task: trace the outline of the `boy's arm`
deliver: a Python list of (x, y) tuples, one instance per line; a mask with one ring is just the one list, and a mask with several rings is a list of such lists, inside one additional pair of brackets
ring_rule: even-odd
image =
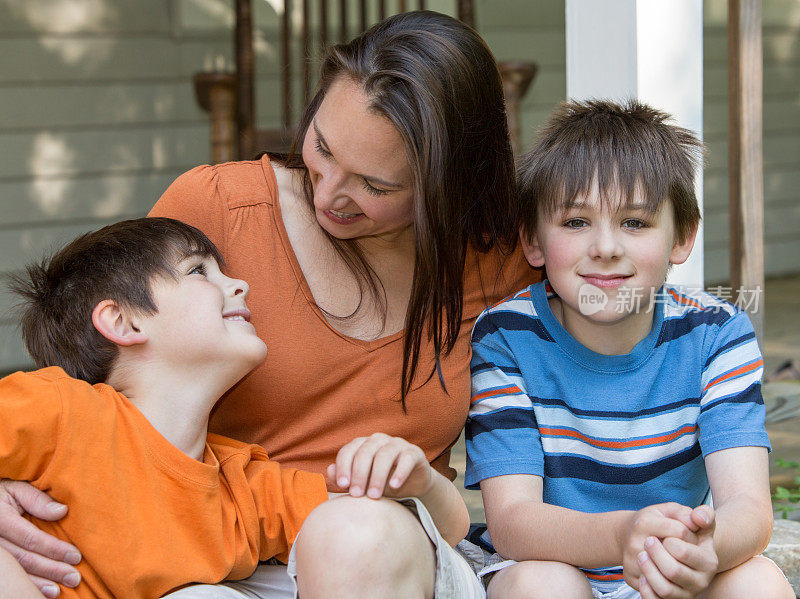
[(716, 526), (713, 537), (715, 547), (719, 562), (718, 571), (724, 571), (736, 566), (764, 550), (769, 542), (772, 533), (773, 517), (769, 488), (767, 450), (762, 447), (739, 447), (712, 453), (706, 457), (706, 466), (716, 514)]
[(698, 420), (700, 439), (716, 515), (716, 528), (712, 536), (719, 560), (719, 570), (725, 570), (741, 563), (763, 549), (768, 542), (772, 528), (772, 512), (769, 494), (767, 452), (769, 444), (765, 428), (765, 409), (761, 393), (761, 378), (763, 371), (763, 361), (752, 326), (745, 312), (735, 311), (721, 325), (705, 352), (702, 379), (701, 411)]
[(2, 585), (0, 585), (0, 599), (44, 599), (44, 596), (33, 583), (26, 573), (13, 557), (6, 551), (0, 547), (0, 581), (2, 581)]
[(61, 393), (69, 393), (69, 388), (60, 391), (56, 383), (37, 373), (27, 373), (17, 372), (0, 380), (0, 478), (24, 481), (32, 481), (42, 476), (48, 467), (56, 448), (58, 442), (62, 417)]
[(708, 506), (700, 506), (694, 510), (697, 524), (701, 527), (697, 530), (698, 543), (689, 544), (670, 538), (653, 540), (646, 550), (648, 561), (640, 566), (647, 581), (647, 585), (663, 596), (674, 590), (688, 592), (693, 596), (707, 587), (716, 573), (735, 567), (762, 551), (768, 543), (772, 530), (772, 512), (768, 488), (766, 449), (761, 447), (741, 447), (715, 452), (707, 456), (706, 464), (716, 510)]
[(458, 490), (452, 482), (435, 470), (431, 469), (433, 480), (430, 491), (418, 497), (428, 510), (438, 530), (444, 539), (452, 546), (457, 545), (466, 535), (469, 529), (470, 523), (469, 513), (466, 505)]
[(715, 573), (735, 567), (762, 550), (769, 541), (772, 528), (772, 514), (768, 483), (767, 448), (769, 444), (764, 425), (765, 415), (760, 383), (763, 370), (763, 362), (751, 323), (744, 312), (721, 306), (722, 310), (713, 313), (720, 326), (713, 335), (708, 335), (708, 342), (703, 352), (701, 407), (698, 423), (707, 474), (714, 502), (714, 509), (704, 506), (697, 507), (694, 512), (704, 512), (708, 523), (698, 530), (698, 542), (693, 548), (673, 539), (655, 540), (647, 550), (651, 562), (642, 566), (649, 584), (652, 578), (655, 588), (667, 588), (670, 582), (684, 589), (698, 589), (698, 582), (705, 588)]
[(586, 568), (607, 567), (623, 565), (627, 577), (635, 567), (636, 555), (644, 548), (644, 540), (649, 536), (665, 537), (670, 536), (692, 541), (694, 536), (687, 526), (691, 510), (687, 507), (671, 503), (655, 505), (636, 512), (623, 510), (603, 513), (586, 513), (542, 503), (542, 477), (529, 475), (506, 475), (483, 480), (480, 484), (492, 543), (500, 554), (518, 561), (531, 560), (558, 561)]
[(281, 466), (277, 462), (270, 460), (262, 447), (237, 441), (214, 434), (209, 432), (208, 443), (220, 463), (220, 478), (225, 480), (224, 486), (236, 507), (236, 513), (242, 529), (247, 533), (242, 542), (250, 543), (261, 561), (275, 557), (284, 562), (288, 559), (289, 550), (308, 514), (328, 499), (326, 484), (321, 474)]
[(376, 433), (368, 437), (357, 438), (346, 445), (338, 452), (336, 462), (328, 468), (328, 478), (341, 489), (347, 489), (350, 495), (357, 497), (365, 495), (375, 500), (382, 496), (395, 498), (416, 497), (424, 504), (442, 537), (453, 547), (463, 539), (469, 529), (469, 514), (462, 497), (454, 485), (431, 467), (423, 451), (418, 447), (398, 437), (392, 437), (382, 433)]
[[(80, 553), (76, 547), (41, 531), (22, 515), (26, 512), (42, 520), (54, 521), (66, 516), (67, 508), (24, 481), (34, 481), (45, 475), (57, 447), (62, 419), (62, 396), (69, 393), (69, 388), (62, 388), (60, 392), (52, 377), (34, 373), (17, 372), (0, 380), (0, 478), (7, 478), (0, 487), (0, 545), (22, 564), (29, 573), (35, 585), (42, 588), (60, 583), (69, 575), (77, 576), (79, 572), (71, 565), (80, 562)], [(26, 597), (21, 591), (13, 597)], [(0, 585), (0, 598), (4, 596)]]

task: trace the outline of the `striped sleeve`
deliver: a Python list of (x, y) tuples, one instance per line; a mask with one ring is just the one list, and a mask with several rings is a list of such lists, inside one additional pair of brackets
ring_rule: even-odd
[(750, 320), (744, 312), (738, 311), (721, 325), (704, 359), (702, 378), (701, 406), (698, 421), (700, 432), (700, 443), (704, 456), (716, 451), (735, 447), (750, 446), (770, 447), (765, 427), (765, 408), (761, 391), (761, 379), (763, 372), (763, 361)]
[(543, 453), (535, 413), (518, 366), (499, 334), (484, 336), (481, 341), (473, 341), (471, 366), (472, 386), (472, 403), (465, 431), (467, 458), (465, 487), (476, 489), (480, 481), (487, 478), (509, 474), (524, 474), (543, 475)]

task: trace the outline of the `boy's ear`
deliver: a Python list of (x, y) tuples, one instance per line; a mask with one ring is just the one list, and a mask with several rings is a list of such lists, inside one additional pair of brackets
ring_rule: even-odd
[(529, 264), (534, 267), (540, 267), (544, 266), (544, 257), (536, 232), (529, 234), (521, 227), (519, 236), (523, 252)]
[(676, 241), (674, 246), (670, 255), (670, 263), (675, 265), (684, 263), (689, 257), (693, 248), (696, 238), (698, 232), (699, 224), (695, 224), (682, 242)]
[(114, 300), (103, 300), (96, 305), (92, 313), (92, 321), (95, 328), (107, 339), (119, 346), (129, 346), (146, 343), (147, 339), (147, 334), (139, 330), (127, 311), (122, 310)]

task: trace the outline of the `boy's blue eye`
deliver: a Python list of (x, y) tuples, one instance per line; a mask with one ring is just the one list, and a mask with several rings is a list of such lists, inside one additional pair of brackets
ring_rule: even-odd
[(201, 264), (198, 265), (194, 266), (188, 271), (189, 276), (190, 275), (195, 274), (199, 274), (205, 276), (206, 274), (206, 270), (205, 265)]
[(645, 228), (648, 226), (647, 223), (639, 219), (630, 218), (623, 221), (623, 226), (626, 228), (635, 230)]
[(573, 218), (565, 221), (563, 226), (574, 229), (582, 228), (588, 224), (582, 219), (577, 218)]

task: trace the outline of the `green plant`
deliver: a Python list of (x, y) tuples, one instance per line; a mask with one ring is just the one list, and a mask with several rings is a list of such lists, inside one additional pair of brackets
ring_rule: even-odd
[[(793, 512), (800, 509), (796, 504), (800, 503), (800, 475), (794, 478), (795, 487), (790, 489), (780, 486), (776, 488), (775, 492), (772, 496), (773, 503), (776, 511), (781, 513), (781, 517), (785, 519)], [(800, 464), (796, 461), (790, 461), (780, 458), (776, 458), (775, 462), (777, 467), (785, 469), (800, 470)]]

